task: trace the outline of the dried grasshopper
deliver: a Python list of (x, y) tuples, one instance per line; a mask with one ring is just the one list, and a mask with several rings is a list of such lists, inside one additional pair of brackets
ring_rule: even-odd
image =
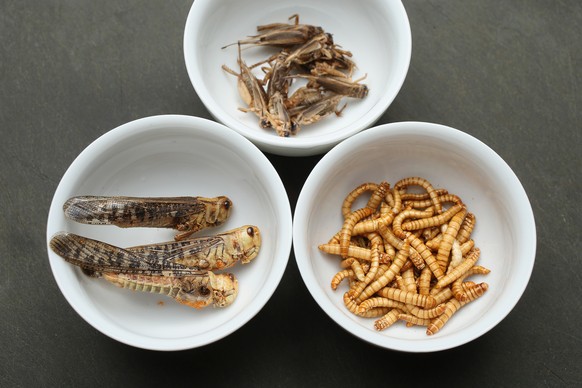
[(114, 273), (177, 277), (197, 275), (202, 272), (230, 268), (238, 262), (248, 263), (257, 256), (261, 245), (261, 236), (259, 230), (256, 226), (246, 225), (230, 231), (212, 236), (195, 238), (182, 241), (175, 241), (124, 248), (119, 247), (100, 241), (66, 232), (57, 233), (50, 241), (50, 246), (53, 251), (68, 262), (89, 271), (108, 273)]
[(258, 34), (238, 41), (222, 47), (223, 49), (234, 44), (245, 45), (267, 46), (286, 47), (302, 44), (306, 42), (314, 36), (324, 31), (321, 27), (304, 24), (299, 24), (299, 19), (298, 15), (293, 15), (288, 19), (295, 19), (294, 24), (276, 23), (262, 25), (257, 27)]
[(220, 225), (229, 217), (232, 207), (232, 202), (226, 195), (212, 198), (198, 197), (137, 197), (115, 196), (76, 196), (67, 200), (63, 207), (65, 215), (72, 220), (82, 223), (96, 225), (114, 225), (122, 228), (133, 227), (152, 227), (177, 229), (180, 233), (175, 236), (175, 240), (183, 240), (193, 233), (203, 229)]
[(176, 277), (150, 276), (145, 275), (114, 273), (103, 273), (102, 277), (109, 282), (119, 287), (138, 291), (162, 294), (170, 297), (182, 304), (198, 309), (204, 308), (211, 304), (217, 307), (225, 307), (232, 304), (238, 295), (238, 282), (236, 278), (233, 274), (215, 274), (211, 272), (207, 272), (196, 276)]

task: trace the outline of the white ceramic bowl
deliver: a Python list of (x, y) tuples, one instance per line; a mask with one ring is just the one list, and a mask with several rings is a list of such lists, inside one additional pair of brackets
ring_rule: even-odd
[[(185, 62), (192, 83), (202, 102), (216, 119), (249, 139), (264, 151), (287, 156), (301, 156), (323, 153), (342, 140), (372, 125), (385, 111), (399, 92), (407, 73), (411, 56), (411, 33), (408, 19), (401, 1), (370, 0), (363, 3), (350, 0), (303, 0), (283, 1), (261, 0), (196, 0), (192, 5), (185, 27), (184, 44)], [(220, 48), (256, 33), (256, 26), (274, 22), (285, 22), (293, 14), (300, 14), (300, 22), (321, 26), (324, 30), (333, 34), (334, 41), (353, 53), (353, 59), (359, 67), (353, 79), (368, 74), (364, 82), (370, 89), (368, 96), (362, 100), (344, 99), (348, 104), (341, 118), (328, 117), (316, 124), (306, 126), (295, 136), (287, 138), (278, 137), (273, 130), (260, 129), (255, 114), (238, 111), (243, 104), (236, 87), (236, 78), (220, 68), (224, 64), (237, 71), (237, 45), (224, 49)], [(274, 53), (272, 49), (257, 47), (243, 49), (243, 58), (250, 65)], [(257, 67), (257, 75), (263, 77)]]
[[(486, 333), (504, 318), (516, 304), (524, 291), (529, 280), (535, 259), (536, 236), (533, 212), (523, 187), (508, 165), (489, 147), (466, 133), (441, 125), (416, 122), (407, 122), (382, 125), (362, 132), (339, 144), (323, 157), (309, 176), (299, 196), (294, 217), (294, 252), (302, 278), (315, 300), (332, 319), (349, 332), (366, 341), (385, 348), (410, 352), (428, 352), (452, 348), (468, 342)], [(425, 334), (426, 328), (408, 328), (400, 322), (380, 333), (373, 328), (374, 319), (356, 317), (344, 307), (342, 297), (348, 286), (343, 282), (338, 290), (332, 291), (330, 281), (339, 268), (339, 257), (320, 252), (318, 245), (327, 242), (342, 226), (341, 206), (344, 197), (360, 183), (388, 181), (393, 184), (398, 180), (410, 176), (426, 177), (435, 187), (445, 188), (461, 197), (477, 220), (472, 237), (482, 253), (478, 263), (490, 269), (491, 273), (481, 278), (491, 286), (481, 298), (464, 306), (440, 331), (430, 337)]]
[(78, 156), (64, 175), (54, 195), (48, 219), (47, 242), (58, 231), (68, 231), (123, 247), (173, 240), (174, 230), (153, 228), (122, 228), (79, 224), (64, 218), (62, 207), (67, 198), (77, 195), (180, 196), (208, 196), (227, 195), (233, 202), (233, 209), (228, 220), (220, 227), (201, 231), (195, 235), (209, 235), (248, 224), (258, 225), (262, 235), (262, 245), (258, 256), (249, 264), (239, 264), (229, 269), (239, 280), (239, 294), (234, 303), (228, 307), (197, 310), (180, 304), (165, 296), (120, 289), (101, 279), (90, 278), (47, 248), (51, 267), (58, 286), (69, 303), (86, 321), (103, 333), (121, 342), (137, 347), (156, 350), (177, 350), (198, 347), (220, 339), (238, 329), (258, 313), (274, 292), (282, 277), (290, 254), (292, 233), (290, 204), (283, 185), (275, 169), (259, 149), (246, 139), (220, 124), (204, 119), (185, 116), (165, 115), (145, 118), (130, 122), (108, 132), (93, 142)]

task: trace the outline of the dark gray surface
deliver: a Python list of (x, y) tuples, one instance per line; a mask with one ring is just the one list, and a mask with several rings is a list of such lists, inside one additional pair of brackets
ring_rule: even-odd
[[(118, 125), (145, 116), (173, 113), (211, 118), (191, 86), (183, 63), (182, 32), (191, 1), (57, 1), (5, 0), (0, 3), (0, 187), (2, 265), (0, 271), (0, 386), (113, 385), (190, 385), (295, 386), (301, 384), (328, 386), (449, 382), (486, 386), (572, 386), (582, 384), (582, 337), (577, 327), (582, 319), (582, 265), (580, 233), (582, 74), (582, 1), (513, 0), (503, 1), (404, 0), (413, 32), (412, 62), (405, 85), (379, 123), (412, 120), (436, 122), (460, 129), (487, 143), (513, 168), (528, 193), (536, 218), (538, 237), (536, 262), (529, 286), (511, 314), (486, 335), (462, 347), (434, 354), (407, 354), (383, 350), (356, 339), (332, 322), (317, 306), (303, 284), (292, 254), (280, 286), (264, 309), (245, 326), (227, 338), (202, 348), (172, 353), (145, 351), (120, 344), (96, 331), (74, 312), (57, 288), (47, 260), (45, 236), (46, 220), (52, 195), (69, 164), (94, 139)], [(298, 159), (267, 155), (282, 176), (293, 208), (303, 183), (320, 156)]]

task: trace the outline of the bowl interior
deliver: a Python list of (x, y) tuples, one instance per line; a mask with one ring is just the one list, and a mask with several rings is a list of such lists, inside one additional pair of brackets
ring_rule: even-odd
[[(344, 138), (374, 123), (389, 105), (397, 94), (405, 78), (410, 60), (411, 46), (410, 29), (405, 11), (400, 1), (368, 1), (365, 6), (349, 0), (331, 1), (282, 1), (254, 0), (241, 2), (234, 0), (219, 1), (194, 1), (194, 3), (186, 24), (184, 43), (186, 65), (195, 89), (203, 102), (215, 118), (249, 138), (260, 147), (276, 153), (293, 154), (302, 148), (320, 151), (322, 143), (329, 148)], [(353, 59), (358, 66), (354, 79), (367, 75), (364, 81), (371, 91), (364, 100), (344, 99), (348, 104), (340, 118), (330, 117), (315, 124), (304, 127), (297, 135), (290, 138), (280, 138), (271, 130), (260, 129), (255, 114), (241, 112), (238, 108), (244, 105), (238, 93), (235, 77), (225, 72), (220, 66), (226, 65), (237, 71), (238, 45), (220, 49), (226, 45), (255, 34), (257, 25), (279, 22), (285, 23), (292, 14), (299, 14), (301, 23), (318, 25), (333, 34), (334, 41), (353, 53)], [(258, 62), (276, 51), (266, 47), (245, 47), (241, 53), (248, 65)], [(256, 73), (261, 79), (263, 75), (257, 66)]]
[(59, 231), (68, 231), (124, 247), (172, 240), (175, 232), (168, 229), (146, 228), (118, 228), (114, 226), (95, 226), (79, 224), (65, 219), (62, 208), (65, 199), (75, 195), (182, 196), (207, 196), (228, 195), (234, 205), (230, 218), (220, 227), (197, 232), (197, 236), (215, 234), (247, 224), (257, 225), (262, 233), (262, 245), (258, 257), (247, 265), (238, 264), (229, 270), (239, 279), (239, 294), (233, 305), (223, 309), (209, 307), (203, 310), (196, 310), (179, 304), (166, 296), (119, 289), (103, 280), (90, 278), (49, 250), (49, 257), (55, 278), (64, 295), (79, 314), (100, 331), (120, 341), (139, 347), (166, 350), (194, 347), (214, 341), (237, 329), (258, 312), (274, 291), (284, 271), (291, 246), (291, 219), (289, 203), (283, 186), (274, 168), (259, 150), (245, 139), (219, 124), (207, 120), (182, 116), (160, 116), (133, 121), (109, 132), (87, 147), (68, 169), (55, 194), (48, 219), (47, 239)]
[[(304, 281), (323, 310), (347, 330), (365, 340), (388, 348), (412, 352), (440, 350), (463, 344), (486, 332), (507, 315), (522, 294), (530, 277), (535, 255), (535, 226), (529, 201), (519, 181), (504, 161), (483, 143), (459, 131), (435, 124), (419, 123), (396, 123), (372, 128), (345, 141), (328, 153), (313, 170), (300, 194), (294, 219), (294, 246), (296, 258)], [(491, 273), (485, 276), (473, 276), (476, 282), (485, 281), (491, 286), (484, 296), (464, 307), (435, 335), (428, 337), (422, 327), (407, 328), (401, 323), (380, 332), (373, 330), (373, 319), (356, 317), (343, 306), (342, 297), (347, 288), (345, 282), (334, 292), (329, 285), (333, 275), (339, 271), (339, 257), (319, 252), (318, 245), (327, 242), (341, 227), (343, 220), (340, 209), (345, 196), (360, 183), (388, 181), (393, 185), (397, 180), (410, 176), (420, 176), (429, 180), (435, 187), (444, 188), (460, 196), (476, 217), (476, 225), (472, 236), (482, 253), (478, 263), (490, 269)], [(354, 209), (364, 206), (365, 202), (355, 202)]]

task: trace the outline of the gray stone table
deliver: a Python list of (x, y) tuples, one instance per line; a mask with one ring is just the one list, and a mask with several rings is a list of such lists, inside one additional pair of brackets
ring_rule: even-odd
[[(123, 345), (101, 334), (80, 318), (63, 297), (52, 276), (47, 257), (45, 235), (49, 204), (61, 177), (77, 155), (97, 137), (123, 123), (146, 116), (171, 113), (211, 118), (191, 85), (183, 62), (182, 31), (192, 1), (125, 1), (3, 0), (0, 4), (0, 226), (0, 386), (210, 386), (320, 386), (432, 384), (439, 382), (477, 386), (581, 386), (582, 336), (578, 330), (582, 317), (581, 193), (582, 69), (582, 3), (578, 0), (465, 0), (403, 0), (412, 26), (413, 50), (410, 71), (400, 93), (378, 123), (413, 120), (435, 122), (461, 129), (488, 144), (512, 167), (528, 193), (535, 214), (538, 237), (536, 262), (528, 288), (514, 310), (502, 322), (485, 335), (463, 346), (434, 354), (407, 354), (380, 349), (351, 336), (327, 317), (311, 297), (300, 278), (293, 253), (277, 292), (257, 316), (233, 334), (206, 347), (180, 352), (152, 352)], [(321, 156), (296, 159), (267, 155), (282, 177), (293, 208), (304, 181)]]

